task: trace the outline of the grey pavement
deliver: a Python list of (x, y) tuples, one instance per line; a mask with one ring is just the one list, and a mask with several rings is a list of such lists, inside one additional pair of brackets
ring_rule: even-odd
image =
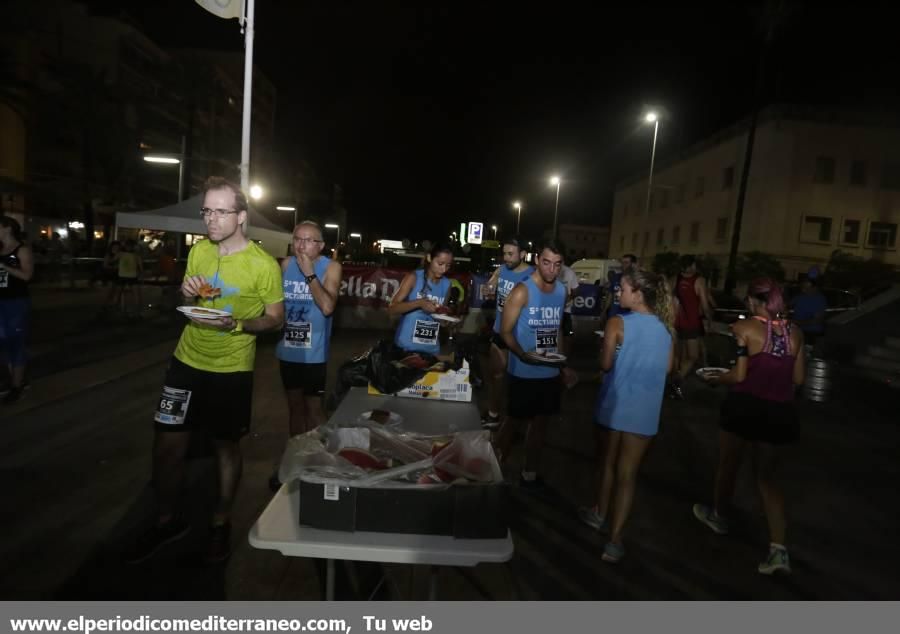
[[(551, 430), (543, 466), (549, 489), (534, 494), (510, 485), (510, 520), (516, 551), (510, 563), (440, 570), (439, 597), (450, 600), (515, 599), (603, 600), (608, 599), (897, 599), (900, 584), (896, 484), (898, 480), (896, 399), (861, 382), (839, 381), (833, 400), (824, 404), (802, 402), (803, 438), (785, 453), (781, 474), (786, 494), (794, 575), (779, 580), (758, 575), (756, 566), (768, 547), (765, 526), (748, 463), (739, 482), (732, 536), (715, 536), (691, 516), (691, 504), (709, 500), (716, 457), (717, 409), (724, 392), (690, 382), (686, 402), (665, 402), (661, 427), (642, 468), (633, 512), (625, 537), (627, 556), (617, 567), (599, 561), (604, 538), (577, 520), (574, 508), (589, 497), (593, 448), (591, 414), (597, 390), (596, 339), (589, 324), (580, 323), (574, 358), (581, 382), (566, 394), (563, 414)], [(161, 599), (314, 600), (323, 598), (321, 562), (252, 549), (245, 539), (250, 527), (271, 497), (267, 483), (287, 435), (286, 412), (270, 338), (260, 343), (255, 381), (253, 433), (244, 440), (244, 475), (234, 517), (235, 550), (226, 564), (209, 568), (199, 565), (206, 518), (213, 502), (214, 467), (203, 446), (194, 449), (184, 503), (193, 525), (193, 533), (138, 567), (122, 564), (120, 553), (152, 511), (149, 477), (152, 436), (151, 415), (180, 322), (150, 310), (139, 322), (107, 326), (94, 322), (96, 292), (72, 292), (69, 302), (58, 292), (46, 304), (36, 297), (36, 314), (65, 315), (72, 325), (61, 344), (71, 347), (70, 362), (54, 368), (50, 362), (56, 346), (46, 345), (44, 363), (24, 401), (0, 411), (0, 466), (6, 485), (0, 560), (4, 561), (0, 599), (135, 600)], [(424, 566), (339, 565), (339, 598), (368, 598), (384, 571), (389, 581), (375, 591), (375, 598), (425, 598), (429, 572)], [(334, 337), (330, 382), (341, 360), (361, 352), (384, 332), (341, 329)], [(54, 340), (49, 334), (36, 335), (37, 343)], [(522, 456), (513, 455), (511, 474)]]

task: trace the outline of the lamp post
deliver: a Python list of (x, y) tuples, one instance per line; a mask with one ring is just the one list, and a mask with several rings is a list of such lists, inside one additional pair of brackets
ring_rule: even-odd
[(520, 202), (517, 201), (513, 203), (513, 207), (517, 210), (517, 214), (516, 233), (518, 236), (520, 229), (520, 224), (521, 210), (522, 206)]
[(249, 191), (250, 197), (254, 200), (258, 200), (262, 199), (264, 195), (264, 191), (262, 187), (258, 184), (254, 184), (250, 186)]
[(286, 211), (293, 212), (293, 225), (292, 230), (297, 224), (297, 210), (295, 206), (281, 205), (283, 206), (276, 206), (276, 210), (281, 211)]
[(335, 223), (329, 223), (325, 224), (325, 228), (333, 229), (337, 229), (337, 233), (336, 244), (334, 250), (334, 254), (337, 255), (340, 244), (340, 240), (341, 230), (340, 225)]
[[(652, 183), (657, 137), (659, 123), (659, 119), (657, 113), (650, 111), (652, 112), (647, 113), (644, 118), (647, 123), (654, 123), (654, 130), (651, 155), (650, 169), (649, 173), (645, 211), (645, 223), (649, 216), (652, 193)], [(643, 245), (642, 247), (642, 255), (643, 253)]]
[(554, 217), (552, 237), (555, 240), (557, 236), (557, 229), (558, 207), (560, 190), (561, 180), (559, 176), (552, 176), (549, 182), (551, 186), (556, 186), (556, 200), (554, 213)]
[(145, 162), (159, 164), (179, 165), (178, 180), (177, 202), (183, 201), (184, 168), (186, 156), (186, 137), (182, 134), (181, 143), (181, 152), (177, 155), (146, 155), (142, 158)]
[(497, 234), (498, 226), (495, 224), (491, 226), (493, 233), (493, 239), (496, 240), (497, 238)]

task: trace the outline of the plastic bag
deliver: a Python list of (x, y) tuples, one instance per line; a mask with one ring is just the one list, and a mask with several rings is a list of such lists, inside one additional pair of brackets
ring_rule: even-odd
[(471, 482), (485, 483), (503, 481), (490, 440), (490, 432), (482, 431), (461, 432), (456, 434), (451, 442), (436, 454), (433, 460), (435, 473), (443, 482), (457, 482), (461, 479)]

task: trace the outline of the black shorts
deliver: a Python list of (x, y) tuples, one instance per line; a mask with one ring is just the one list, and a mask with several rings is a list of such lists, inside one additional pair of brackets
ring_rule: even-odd
[(211, 372), (194, 368), (173, 357), (170, 362), (154, 418), (156, 430), (164, 432), (184, 432), (203, 428), (213, 439), (237, 441), (248, 433), (251, 419), (253, 384), (253, 373), (249, 371), (225, 373)]
[(720, 428), (724, 431), (732, 433), (747, 441), (760, 442), (776, 445), (790, 444), (796, 441), (799, 435), (799, 424), (794, 402), (779, 402), (764, 400), (749, 394), (737, 392), (729, 392), (724, 401), (721, 408)]
[(545, 379), (527, 379), (507, 374), (507, 414), (511, 417), (526, 420), (538, 416), (555, 416), (561, 411), (561, 401), (562, 383), (559, 376)]
[(505, 351), (508, 350), (508, 346), (502, 337), (499, 333), (493, 332), (491, 336), (491, 342), (495, 345), (501, 350)]
[(563, 317), (562, 324), (562, 328), (561, 328), (563, 336), (569, 337), (574, 336), (575, 332), (573, 323), (572, 314), (564, 312)]
[(324, 393), (326, 384), (326, 373), (327, 363), (312, 364), (289, 362), (280, 360), (280, 373), (283, 386), (285, 390), (301, 390), (308, 395), (320, 395)]

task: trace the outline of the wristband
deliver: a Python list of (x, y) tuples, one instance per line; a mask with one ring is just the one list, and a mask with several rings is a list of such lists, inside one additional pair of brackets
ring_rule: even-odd
[(744, 357), (748, 356), (748, 347), (746, 346), (738, 346), (736, 349), (736, 356), (739, 357)]
[(307, 284), (311, 284), (314, 280), (318, 279), (316, 274), (315, 273), (311, 274), (313, 275), (305, 276), (305, 279)]

